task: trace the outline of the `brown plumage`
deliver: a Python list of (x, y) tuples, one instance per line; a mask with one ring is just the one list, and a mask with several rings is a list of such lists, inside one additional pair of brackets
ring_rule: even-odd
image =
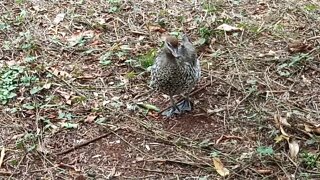
[[(169, 36), (165, 39), (165, 43), (163, 48), (157, 57), (153, 66), (151, 70), (151, 87), (158, 90), (163, 93), (169, 95), (173, 107), (169, 111), (171, 112), (164, 112), (164, 115), (170, 116), (174, 114), (174, 113), (178, 114), (182, 111), (191, 111), (191, 106), (189, 100), (189, 94), (192, 89), (199, 80), (201, 73), (199, 62), (197, 58), (195, 48), (186, 36), (183, 36), (181, 45), (176, 37)], [(174, 101), (172, 97), (175, 95), (181, 94), (186, 92), (187, 96), (186, 99), (181, 103), (177, 105)]]

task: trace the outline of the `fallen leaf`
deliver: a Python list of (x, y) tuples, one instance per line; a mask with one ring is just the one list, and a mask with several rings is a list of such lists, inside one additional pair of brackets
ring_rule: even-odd
[(305, 131), (317, 134), (319, 135), (320, 133), (320, 126), (313, 126), (306, 124), (304, 124), (305, 130)]
[(42, 87), (45, 89), (50, 89), (52, 84), (51, 83), (47, 83)]
[(76, 32), (69, 37), (67, 38), (67, 42), (68, 41), (70, 46), (72, 47), (77, 45), (80, 44), (84, 43), (86, 40), (87, 39), (92, 39), (96, 34), (96, 32), (92, 30), (87, 30), (89, 31), (80, 32)]
[(61, 77), (72, 78), (72, 77), (68, 72), (60, 70), (53, 68), (48, 69), (49, 72), (58, 77)]
[(167, 31), (163, 28), (159, 26), (151, 25), (148, 26), (149, 31), (154, 32), (158, 32), (163, 33)]
[(44, 154), (48, 154), (49, 152), (44, 146), (43, 144), (39, 144), (41, 145), (37, 145), (36, 149), (39, 153), (40, 152)]
[(229, 170), (225, 168), (221, 161), (219, 161), (221, 160), (217, 158), (213, 158), (213, 162), (215, 169), (219, 175), (221, 175), (223, 177), (229, 175)]
[(279, 116), (278, 114), (274, 114), (274, 119), (276, 128), (279, 128), (280, 127)]
[(292, 126), (288, 123), (287, 118), (279, 117), (279, 121), (281, 124), (282, 125), (289, 127), (290, 127)]
[(290, 127), (291, 125), (287, 122), (286, 118), (283, 118), (281, 117), (277, 114), (275, 114), (274, 117), (275, 124), (277, 128), (279, 128), (282, 135), (289, 137), (289, 135), (284, 131), (286, 130), (284, 130), (282, 125), (288, 126)]
[(65, 13), (59, 13), (59, 15), (58, 13), (53, 21), (54, 24), (57, 24), (61, 22), (61, 20), (62, 22), (65, 16)]
[(72, 93), (70, 93), (58, 90), (57, 92), (66, 100), (66, 102), (70, 100)]
[(69, 129), (74, 129), (78, 128), (78, 124), (74, 123), (62, 122), (64, 123), (60, 123), (62, 127)]
[(116, 168), (114, 167), (113, 167), (107, 177), (107, 179), (112, 179), (114, 176), (116, 172)]
[(5, 148), (3, 145), (0, 155), (0, 169), (1, 167), (1, 166), (3, 162), (5, 154)]
[(84, 175), (80, 175), (76, 177), (75, 180), (86, 180), (86, 177)]
[(309, 44), (307, 44), (299, 40), (294, 40), (296, 41), (293, 41), (289, 43), (288, 44), (288, 51), (291, 53), (296, 53), (307, 52), (311, 50), (312, 48), (313, 47)]
[(265, 54), (260, 54), (257, 56), (262, 57), (274, 57), (276, 54), (276, 52), (271, 50), (267, 53)]
[(278, 143), (282, 141), (283, 140), (289, 140), (289, 137), (282, 134), (278, 136), (273, 139), (277, 142), (274, 143)]
[(243, 29), (242, 28), (238, 28), (233, 26), (231, 26), (227, 24), (223, 24), (219, 26), (215, 29), (222, 30), (227, 32), (236, 31), (242, 31)]
[(30, 94), (33, 95), (39, 92), (44, 88), (42, 87), (35, 86), (30, 90)]
[(91, 123), (99, 116), (95, 115), (88, 115), (84, 121), (85, 122)]
[(311, 85), (311, 80), (306, 78), (303, 74), (301, 77), (302, 77), (302, 82), (306, 84), (307, 85)]
[(274, 172), (270, 169), (257, 169), (256, 171), (260, 173), (261, 174), (270, 174)]
[(280, 126), (280, 131), (282, 135), (289, 137), (289, 136), (284, 130), (281, 124)]
[(291, 140), (288, 140), (289, 148), (289, 154), (292, 159), (296, 159), (297, 156), (299, 152), (299, 143), (298, 145), (297, 141), (293, 140), (289, 141)]

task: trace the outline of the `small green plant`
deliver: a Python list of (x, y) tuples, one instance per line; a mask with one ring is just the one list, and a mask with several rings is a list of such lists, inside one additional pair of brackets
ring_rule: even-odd
[(289, 68), (292, 67), (298, 66), (300, 64), (305, 61), (308, 61), (313, 60), (313, 57), (308, 54), (300, 53), (302, 54), (298, 54), (290, 58), (289, 61), (279, 65), (277, 68), (277, 71), (280, 76), (289, 77), (291, 73), (290, 74)]
[(14, 41), (11, 43), (11, 46), (16, 47), (18, 47), (23, 50), (32, 50), (36, 49), (37, 46), (35, 42), (34, 38), (30, 32), (31, 31), (27, 31), (25, 32), (21, 32), (19, 33), (19, 37)]
[(74, 116), (70, 113), (66, 113), (61, 111), (59, 111), (59, 114), (58, 119), (63, 119), (72, 120)]
[[(29, 75), (25, 69), (25, 67), (19, 66), (12, 66), (10, 67), (5, 67), (2, 69), (0, 69), (0, 100), (1, 104), (6, 104), (11, 99), (12, 99), (17, 96), (16, 92), (18, 88), (22, 86), (26, 87), (30, 87), (35, 82), (39, 81), (39, 78), (33, 75)], [(40, 91), (35, 85), (30, 91), (31, 94), (34, 94)]]
[(285, 31), (285, 27), (281, 24), (277, 23), (273, 26), (273, 30), (276, 32), (281, 34), (282, 33)]
[(132, 79), (136, 77), (136, 73), (133, 71), (129, 71), (131, 72), (126, 73), (125, 77), (129, 79)]
[(36, 142), (37, 144), (37, 137), (36, 135), (31, 133), (28, 133), (26, 134), (21, 138), (16, 141), (16, 147), (19, 149), (23, 149), (27, 152), (30, 152), (36, 149), (37, 145)]
[(23, 9), (22, 9), (19, 15), (17, 16), (16, 17), (16, 23), (19, 24), (23, 23), (25, 20), (27, 16), (27, 11)]
[(262, 31), (263, 33), (264, 28), (262, 28), (257, 25), (252, 23), (242, 22), (240, 23), (239, 23), (237, 27), (240, 28), (247, 30), (255, 35), (257, 35), (261, 33)]
[(274, 153), (273, 149), (272, 148), (272, 147), (267, 146), (269, 147), (263, 146), (259, 146), (257, 149), (258, 154), (262, 156), (273, 155)]
[(205, 44), (209, 42), (211, 37), (213, 33), (213, 31), (207, 27), (203, 27), (205, 26), (201, 27), (200, 28), (199, 32), (201, 39), (202, 37), (202, 41), (201, 44)]
[(17, 95), (15, 92), (19, 85), (19, 78), (22, 74), (24, 71), (24, 69), (22, 67), (18, 66), (13, 66), (9, 68), (6, 68), (0, 71), (0, 101), (2, 104), (6, 104), (9, 100), (17, 96)]
[(202, 6), (204, 10), (208, 13), (213, 13), (219, 11), (218, 5), (217, 7), (216, 4), (214, 2), (210, 1), (205, 1)]
[(5, 23), (0, 22), (0, 30), (4, 31), (9, 29), (10, 27), (11, 26)]
[(112, 62), (110, 59), (110, 58), (112, 54), (112, 52), (107, 52), (101, 56), (100, 59), (99, 63), (103, 66), (107, 66), (111, 64)]
[(314, 12), (320, 9), (320, 7), (316, 6), (318, 5), (312, 4), (307, 4), (309, 5), (305, 5), (304, 8), (305, 10), (310, 12)]
[(109, 13), (114, 13), (119, 11), (120, 4), (120, 0), (107, 0), (107, 1), (110, 5), (109, 9), (108, 10)]
[(20, 4), (22, 4), (26, 1), (24, 0), (15, 0), (15, 3)]
[(146, 69), (154, 64), (155, 57), (156, 55), (156, 51), (153, 49), (149, 51), (145, 54), (139, 57), (139, 60), (138, 58), (141, 67)]
[(317, 155), (307, 152), (302, 152), (304, 153), (301, 153), (302, 162), (306, 167), (311, 168), (316, 168), (318, 163), (317, 161), (319, 160)]
[(40, 119), (43, 123), (45, 126), (44, 125), (44, 130), (49, 129), (55, 129), (59, 128), (50, 121), (50, 120), (44, 117), (41, 117)]
[(248, 78), (247, 83), (249, 86), (249, 87), (245, 89), (247, 90), (249, 94), (252, 93), (257, 92), (257, 80), (253, 79), (249, 79)]

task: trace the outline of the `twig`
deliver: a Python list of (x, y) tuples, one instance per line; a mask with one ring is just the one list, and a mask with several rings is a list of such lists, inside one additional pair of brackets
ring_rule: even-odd
[(232, 113), (230, 114), (233, 115), (234, 115), (234, 114), (237, 110), (240, 104), (245, 101), (245, 100), (251, 96), (252, 92), (248, 93), (239, 103), (238, 102)]
[(142, 35), (150, 35), (147, 33), (143, 32), (134, 30), (130, 30), (131, 33)]
[(238, 91), (241, 91), (240, 88), (239, 88), (225, 80), (217, 76), (213, 75), (209, 72), (206, 70), (202, 70), (202, 72), (208, 74), (208, 76), (212, 77), (228, 85), (232, 87)]
[(149, 160), (145, 160), (145, 161), (150, 162), (156, 162), (171, 163), (181, 164), (184, 165), (195, 166), (199, 168), (207, 167), (211, 167), (207, 164), (203, 163), (199, 163), (184, 161), (175, 160), (165, 159), (153, 159)]
[(56, 78), (60, 80), (65, 84), (72, 90), (74, 90), (77, 94), (81, 96), (86, 97), (85, 95), (76, 88), (73, 87), (73, 86), (63, 79), (59, 77), (49, 70), (50, 69), (45, 68), (46, 71), (51, 74)]
[[(208, 82), (208, 83), (196, 90), (194, 90), (191, 94), (190, 92), (190, 96), (192, 96), (196, 94), (207, 87), (211, 85), (211, 82)], [(171, 106), (172, 105), (168, 106), (159, 112), (158, 114), (161, 114), (162, 113), (171, 107)], [(177, 102), (179, 102), (184, 98), (179, 98)], [(165, 102), (168, 103), (169, 103), (169, 101)]]
[(77, 149), (84, 146), (96, 141), (105, 137), (106, 137), (111, 134), (119, 130), (120, 129), (122, 128), (118, 128), (114, 130), (101, 135), (92, 139), (76, 145), (68, 149), (58, 153), (56, 153), (56, 155), (60, 155), (68, 153)]
[(130, 143), (122, 137), (115, 132), (112, 131), (111, 133), (112, 133), (118, 137), (123, 141), (128, 144), (128, 145), (134, 149), (135, 149), (141, 153), (145, 155), (147, 154), (141, 150)]
[(149, 172), (157, 173), (168, 174), (172, 174), (187, 175), (194, 175), (194, 173), (186, 173), (174, 171), (173, 172), (171, 171), (165, 171), (150, 169), (140, 168), (124, 167), (118, 167), (122, 169), (138, 170)]
[(227, 135), (223, 135), (216, 141), (216, 145), (217, 144), (221, 143), (219, 142), (226, 139), (232, 139), (243, 140), (243, 138), (238, 136), (236, 136), (230, 135), (232, 136)]
[(1, 167), (4, 159), (5, 153), (5, 148), (3, 145), (0, 155), (0, 169)]
[(312, 40), (320, 39), (320, 36), (313, 36), (315, 37), (311, 37), (305, 40), (309, 41)]
[(146, 95), (154, 91), (154, 89), (151, 89), (143, 93), (138, 95), (133, 98), (134, 100)]
[(11, 176), (16, 175), (19, 173), (14, 173), (6, 171), (0, 171), (0, 175), (3, 176)]

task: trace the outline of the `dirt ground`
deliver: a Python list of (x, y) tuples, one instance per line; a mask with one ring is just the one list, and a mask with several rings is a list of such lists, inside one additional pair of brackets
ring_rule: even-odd
[[(0, 179), (198, 179), (202, 180), (211, 179), (320, 179), (320, 60), (320, 0), (276, 0), (256, 1), (246, 0), (214, 1), (96, 0), (89, 1), (83, 0), (73, 1), (5, 0), (0, 2), (0, 98), (1, 102), (0, 133)], [(167, 34), (176, 35), (187, 34), (195, 45), (201, 62), (202, 78), (192, 94), (193, 108), (192, 112), (168, 119), (159, 115), (156, 109), (165, 109), (169, 104), (168, 97), (158, 92), (152, 92), (148, 86), (150, 77), (148, 69), (162, 45), (162, 37)]]

